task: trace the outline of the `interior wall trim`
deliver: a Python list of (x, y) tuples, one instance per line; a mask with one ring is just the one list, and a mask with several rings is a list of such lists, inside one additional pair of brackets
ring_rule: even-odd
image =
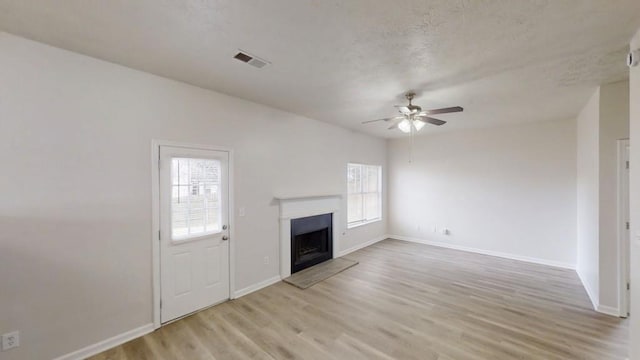
[(82, 360), (132, 340), (145, 335), (154, 331), (154, 323), (150, 323), (134, 329), (133, 329), (83, 348), (56, 358), (53, 360)]
[(281, 277), (278, 275), (268, 279), (235, 291), (233, 295), (233, 299), (236, 299), (254, 292), (271, 285), (281, 281)]
[(576, 264), (567, 263), (544, 259), (536, 258), (501, 252), (494, 251), (475, 248), (457, 245), (441, 242), (417, 238), (398, 235), (389, 235), (389, 237), (393, 239), (424, 244), (457, 250), (493, 256), (515, 260), (550, 266), (574, 270), (576, 270)]
[(381, 236), (380, 236), (365, 242), (339, 252), (338, 255), (340, 257), (347, 255), (351, 253), (369, 246), (381, 241), (388, 239), (391, 236), (387, 235), (383, 235)]

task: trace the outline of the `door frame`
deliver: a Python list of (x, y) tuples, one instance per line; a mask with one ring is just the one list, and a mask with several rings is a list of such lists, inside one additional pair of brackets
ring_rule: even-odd
[(153, 321), (154, 329), (158, 329), (162, 326), (161, 321), (161, 309), (160, 304), (161, 300), (160, 245), (160, 175), (159, 171), (160, 151), (161, 146), (179, 147), (189, 149), (228, 152), (228, 193), (229, 202), (228, 207), (229, 239), (229, 298), (233, 300), (235, 291), (235, 261), (236, 257), (234, 216), (235, 212), (234, 207), (234, 180), (233, 182), (234, 167), (233, 150), (225, 147), (181, 142), (166, 140), (152, 139), (151, 144), (151, 180), (152, 230), (151, 238), (152, 246), (152, 275), (153, 309)]
[[(626, 223), (629, 216), (629, 185), (629, 177), (624, 178), (629, 172), (627, 165), (629, 158), (628, 153), (626, 150), (630, 145), (629, 139), (619, 139), (617, 146), (617, 198), (618, 252), (618, 276), (619, 280), (618, 289), (619, 316), (627, 318), (630, 310), (630, 305), (628, 299), (627, 283), (630, 283), (629, 263), (630, 261), (630, 231), (626, 227)], [(626, 187), (626, 194), (623, 192)]]

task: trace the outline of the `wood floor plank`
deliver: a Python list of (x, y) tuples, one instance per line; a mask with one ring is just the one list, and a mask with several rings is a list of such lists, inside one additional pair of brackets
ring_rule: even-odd
[(261, 359), (436, 359), (440, 360), (563, 359), (623, 360), (627, 357), (628, 321), (594, 312), (575, 271), (388, 239), (353, 253), (348, 257), (361, 263), (303, 291), (281, 282), (238, 299), (210, 308), (166, 326), (146, 336), (95, 356), (92, 360), (121, 359)]

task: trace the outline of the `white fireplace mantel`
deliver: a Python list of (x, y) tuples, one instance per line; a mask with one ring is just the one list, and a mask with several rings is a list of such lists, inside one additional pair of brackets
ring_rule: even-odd
[(318, 215), (330, 213), (333, 214), (332, 219), (333, 257), (336, 258), (339, 251), (339, 224), (340, 220), (339, 215), (342, 202), (342, 195), (336, 194), (321, 195), (291, 196), (278, 196), (274, 198), (279, 201), (280, 207), (280, 275), (283, 279), (291, 276), (291, 220), (298, 218)]

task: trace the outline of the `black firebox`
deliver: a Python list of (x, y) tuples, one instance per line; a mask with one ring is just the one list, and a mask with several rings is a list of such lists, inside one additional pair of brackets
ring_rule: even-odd
[(291, 272), (292, 274), (332, 258), (332, 213), (295, 219), (291, 219)]

